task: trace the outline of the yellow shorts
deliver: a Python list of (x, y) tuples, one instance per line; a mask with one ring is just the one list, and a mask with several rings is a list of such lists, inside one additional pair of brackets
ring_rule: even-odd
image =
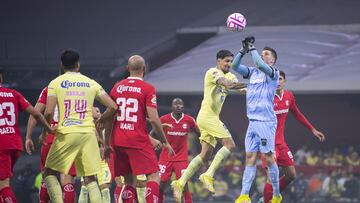
[(214, 147), (216, 146), (217, 142), (216, 138), (231, 138), (231, 134), (230, 133), (223, 122), (221, 122), (218, 116), (208, 116), (202, 115), (197, 117), (197, 124), (200, 130), (201, 135), (199, 139), (200, 139), (200, 142), (205, 142), (213, 146)]
[[(147, 181), (147, 178), (145, 174), (141, 174), (143, 175), (139, 175), (135, 176), (137, 177), (137, 180), (142, 181)], [(124, 182), (124, 177), (123, 176), (119, 176), (119, 179), (120, 183), (124, 184), (125, 180)]]
[(99, 173), (97, 175), (98, 182), (99, 186), (103, 185), (104, 184), (110, 184), (111, 182), (112, 177), (111, 174), (108, 164), (105, 160), (101, 160), (100, 165), (101, 169)]
[(70, 168), (75, 160), (75, 164), (77, 176), (87, 176), (96, 175), (100, 170), (100, 153), (95, 132), (95, 131), (87, 133), (73, 133), (63, 134), (57, 133), (56, 138), (52, 145), (50, 149), (46, 160), (45, 167), (52, 169), (61, 173), (67, 174)]

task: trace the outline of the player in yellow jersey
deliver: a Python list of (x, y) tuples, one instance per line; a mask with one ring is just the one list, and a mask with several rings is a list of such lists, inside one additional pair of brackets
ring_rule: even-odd
[(173, 181), (171, 185), (174, 191), (174, 195), (177, 202), (181, 202), (183, 190), (184, 187), (187, 182), (211, 155), (218, 141), (224, 146), (217, 152), (208, 170), (198, 178), (211, 193), (215, 192), (213, 185), (213, 177), (214, 173), (219, 167), (223, 160), (225, 160), (235, 148), (235, 144), (229, 132), (226, 127), (219, 118), (219, 115), (226, 97), (231, 89), (241, 90), (247, 86), (245, 84), (239, 83), (235, 75), (229, 72), (233, 58), (233, 54), (227, 50), (221, 50), (216, 54), (217, 66), (212, 68), (211, 68), (206, 72), (204, 82), (204, 97), (197, 118), (197, 123), (201, 134), (200, 138), (201, 146), (201, 151), (190, 163), (179, 180)]
[(67, 174), (73, 162), (75, 161), (77, 175), (84, 177), (85, 184), (89, 193), (90, 201), (93, 203), (101, 202), (101, 194), (98, 186), (96, 182), (95, 176), (100, 170), (100, 153), (96, 137), (95, 126), (93, 120), (92, 109), (95, 98), (97, 100), (108, 108), (99, 119), (99, 123), (104, 119), (109, 118), (115, 113), (117, 106), (99, 84), (95, 81), (83, 75), (79, 71), (80, 69), (79, 54), (70, 49), (64, 51), (61, 55), (61, 64), (65, 73), (51, 81), (48, 87), (48, 94), (45, 113), (45, 117), (50, 121), (54, 113), (55, 107), (57, 104), (59, 113), (59, 118), (58, 127), (56, 133), (56, 138), (50, 150), (46, 160), (44, 174), (45, 180), (50, 198), (53, 203), (62, 202), (62, 193), (60, 185), (57, 179), (58, 172)]
[[(111, 183), (112, 181), (112, 177), (109, 165), (106, 160), (102, 159), (101, 158), (100, 165), (100, 170), (98, 174), (97, 175), (97, 179), (101, 193), (102, 199), (102, 203), (111, 203), (110, 188)], [(84, 179), (82, 177), (81, 179), (81, 183), (82, 185), (79, 197), (78, 203), (88, 203), (88, 192), (86, 187), (84, 183)], [(102, 149), (104, 141), (103, 128), (98, 128), (96, 133), (99, 145), (100, 145), (100, 149)], [(95, 123), (97, 119), (99, 119), (101, 115), (101, 110), (97, 107), (93, 107), (93, 118)]]

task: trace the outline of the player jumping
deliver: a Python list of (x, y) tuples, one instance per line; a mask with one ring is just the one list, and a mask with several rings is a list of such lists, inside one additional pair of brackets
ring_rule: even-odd
[(224, 146), (217, 152), (211, 164), (206, 172), (200, 175), (199, 179), (211, 193), (215, 193), (213, 176), (216, 170), (218, 169), (222, 162), (228, 158), (230, 154), (235, 148), (235, 144), (229, 131), (219, 118), (222, 107), (226, 97), (229, 93), (229, 90), (234, 89), (238, 90), (244, 88), (244, 84), (239, 83), (235, 75), (229, 71), (233, 60), (233, 54), (227, 50), (220, 50), (216, 56), (217, 66), (209, 69), (205, 74), (204, 83), (204, 97), (197, 117), (197, 121), (200, 131), (201, 152), (191, 161), (186, 169), (179, 179), (171, 183), (176, 201), (181, 202), (184, 187), (188, 181), (195, 173), (210, 157), (218, 141)]
[[(243, 42), (242, 48), (235, 58), (233, 65), (234, 70), (249, 80), (246, 97), (247, 111), (247, 116), (249, 120), (249, 124), (245, 139), (246, 165), (243, 177), (241, 195), (237, 198), (236, 203), (251, 203), (249, 192), (253, 181), (256, 175), (256, 161), (257, 153), (260, 152), (265, 155), (266, 163), (269, 173), (270, 180), (274, 189), (272, 199), (272, 203), (276, 203), (281, 202), (282, 198), (279, 191), (279, 169), (274, 159), (275, 145), (275, 133), (277, 124), (277, 120), (274, 111), (274, 107), (273, 103), (279, 76), (279, 71), (273, 67), (277, 59), (277, 55), (274, 49), (267, 47), (264, 48), (260, 57), (253, 44), (255, 37), (247, 37)], [(257, 67), (247, 67), (241, 64), (241, 59), (247, 52), (251, 53), (252, 59), (256, 66)]]

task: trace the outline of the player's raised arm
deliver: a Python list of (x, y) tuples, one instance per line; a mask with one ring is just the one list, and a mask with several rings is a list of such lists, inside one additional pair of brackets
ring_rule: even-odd
[(271, 77), (274, 77), (274, 69), (268, 65), (263, 61), (255, 48), (250, 51), (252, 58), (252, 59), (256, 66), (258, 68), (263, 72)]
[[(34, 129), (37, 124), (37, 122), (35, 118), (31, 115), (30, 115), (28, 120), (26, 134), (25, 148), (27, 153), (31, 155), (32, 153), (35, 149), (32, 139), (32, 134)], [(39, 103), (40, 102), (36, 103), (36, 104), (34, 108), (38, 111), (42, 113), (45, 111), (45, 104)]]
[(268, 75), (272, 78), (275, 76), (275, 71), (272, 67), (275, 63), (277, 59), (277, 56), (276, 51), (269, 47), (265, 47), (262, 53), (262, 56), (260, 56), (255, 47), (253, 43), (255, 42), (255, 38), (252, 36), (245, 38), (245, 45), (249, 51), (252, 57), (252, 59), (256, 67), (263, 72)]
[(241, 64), (241, 61), (244, 55), (248, 52), (248, 48), (246, 39), (245, 38), (242, 42), (242, 46), (239, 52), (235, 57), (233, 61), (232, 66), (233, 70), (240, 74), (246, 78), (248, 78), (250, 75), (250, 69), (246, 66)]

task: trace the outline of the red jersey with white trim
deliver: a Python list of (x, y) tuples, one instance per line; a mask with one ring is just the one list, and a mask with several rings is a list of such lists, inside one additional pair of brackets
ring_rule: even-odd
[(286, 146), (286, 142), (284, 136), (285, 123), (289, 110), (292, 112), (296, 119), (311, 131), (315, 128), (311, 125), (311, 124), (302, 113), (301, 113), (296, 104), (295, 98), (291, 92), (287, 90), (283, 90), (281, 97), (276, 94), (275, 93), (274, 104), (274, 110), (277, 117), (277, 127), (275, 141), (276, 145), (280, 145), (285, 144)]
[(170, 124), (174, 127), (171, 128), (167, 127), (164, 130), (166, 137), (169, 143), (174, 150), (177, 156), (168, 156), (168, 150), (164, 147), (160, 155), (159, 161), (188, 161), (188, 134), (191, 129), (197, 128), (196, 122), (195, 122), (194, 118), (190, 116), (183, 113), (181, 119), (177, 120), (173, 117), (172, 113), (170, 113), (165, 115), (160, 118), (161, 122), (164, 123)]
[(117, 105), (118, 106), (117, 113), (113, 127), (112, 136), (112, 144), (116, 146), (141, 149), (148, 144), (151, 145), (147, 129), (146, 119), (147, 115), (147, 107), (157, 108), (156, 97), (156, 89), (150, 84), (137, 77), (129, 77), (115, 84), (110, 93), (110, 95)]
[[(40, 94), (40, 95), (38, 99), (37, 103), (42, 103), (42, 104), (46, 105), (47, 98), (48, 92), (48, 87), (45, 87)], [(59, 115), (57, 106), (56, 105), (53, 118), (50, 123), (51, 126), (54, 127), (58, 125), (58, 121)], [(43, 144), (51, 144), (55, 138), (55, 135), (51, 134), (48, 134), (46, 139)]]
[(20, 130), (18, 126), (18, 115), (20, 111), (23, 111), (31, 105), (20, 93), (15, 90), (10, 89), (6, 88), (0, 86), (0, 150), (7, 149), (12, 149), (23, 150), (22, 141)]

